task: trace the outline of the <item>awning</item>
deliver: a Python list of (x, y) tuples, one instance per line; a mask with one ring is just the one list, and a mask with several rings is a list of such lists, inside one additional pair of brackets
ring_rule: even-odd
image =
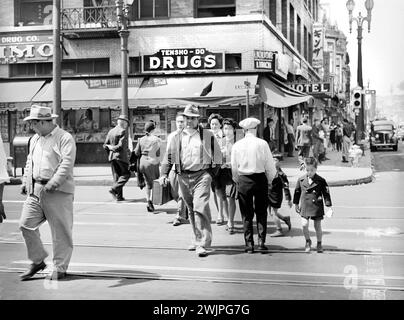
[[(122, 93), (121, 84), (121, 79), (88, 79), (84, 80), (80, 79), (75, 80), (61, 80), (61, 94), (62, 106), (64, 109), (69, 108), (73, 108), (97, 106), (102, 107), (120, 105)], [(38, 102), (49, 102), (53, 100), (53, 82), (46, 84), (38, 94), (34, 97), (33, 101)], [(133, 99), (139, 89), (144, 78), (140, 78), (131, 78), (128, 82), (128, 98)]]
[(255, 94), (255, 87), (258, 77), (257, 75), (220, 75), (216, 76), (193, 76), (171, 77), (152, 77), (144, 82), (137, 93), (133, 102), (137, 106), (161, 106), (174, 107), (186, 105), (191, 103), (195, 105), (202, 106), (235, 105), (245, 104), (246, 90), (245, 83), (247, 80), (250, 84), (250, 97), (250, 103), (253, 104), (258, 95)]
[(280, 82), (275, 79), (270, 79), (264, 76), (259, 78), (259, 94), (261, 101), (270, 106), (278, 108), (283, 108), (288, 107), (308, 101), (314, 98), (309, 95), (304, 94), (291, 88)]
[(14, 82), (8, 81), (10, 82), (0, 82), (0, 103), (11, 103), (26, 102), (30, 102), (37, 93), (45, 83), (44, 81), (12, 81)]

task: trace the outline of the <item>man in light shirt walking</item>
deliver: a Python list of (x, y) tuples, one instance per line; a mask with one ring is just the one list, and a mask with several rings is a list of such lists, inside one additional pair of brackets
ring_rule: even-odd
[(210, 130), (203, 129), (199, 124), (199, 119), (200, 115), (197, 107), (189, 104), (182, 113), (186, 120), (186, 127), (174, 135), (169, 142), (166, 153), (162, 162), (160, 184), (165, 184), (172, 166), (175, 166), (175, 170), (178, 175), (179, 188), (183, 198), (188, 208), (189, 218), (194, 234), (194, 240), (188, 250), (195, 250), (198, 257), (205, 257), (208, 253), (206, 249), (210, 247), (212, 239), (211, 218), (211, 214), (209, 204), (211, 183), (212, 179), (220, 168), (222, 161), (222, 155), (219, 144)]
[(76, 154), (76, 143), (71, 135), (52, 122), (58, 116), (51, 113), (51, 108), (33, 105), (29, 116), (25, 118), (36, 133), (30, 140), (29, 149), (21, 190), (27, 197), (23, 206), (20, 222), (20, 227), (27, 247), (28, 257), (33, 263), (29, 269), (20, 276), (22, 281), (27, 280), (40, 271), (46, 268), (45, 259), (48, 255), (40, 238), (39, 226), (47, 220), (51, 229), (53, 249), (53, 259), (54, 269), (46, 278), (50, 280), (57, 280), (65, 277), (73, 249), (72, 231), (73, 223), (73, 207), (74, 189), (73, 170)]
[(266, 141), (256, 137), (257, 131), (257, 127), (260, 123), (259, 119), (251, 118), (246, 118), (238, 124), (245, 130), (245, 137), (234, 144), (231, 155), (231, 164), (233, 179), (238, 185), (238, 196), (240, 209), (243, 221), (245, 245), (246, 245), (245, 251), (249, 253), (254, 253), (253, 225), (254, 211), (256, 216), (258, 233), (258, 248), (261, 252), (265, 252), (269, 249), (265, 246), (267, 227), (268, 191), (276, 172), (274, 161), (269, 147)]

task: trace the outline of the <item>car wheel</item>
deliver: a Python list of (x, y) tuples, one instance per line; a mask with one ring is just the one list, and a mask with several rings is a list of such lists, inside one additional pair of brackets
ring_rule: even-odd
[(393, 146), (393, 151), (397, 151), (398, 149), (398, 145), (394, 145), (396, 146)]

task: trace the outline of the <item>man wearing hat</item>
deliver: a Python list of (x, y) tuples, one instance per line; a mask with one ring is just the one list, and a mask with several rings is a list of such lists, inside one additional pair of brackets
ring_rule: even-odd
[(161, 172), (160, 183), (165, 184), (172, 166), (175, 166), (175, 171), (178, 175), (178, 182), (181, 194), (189, 212), (189, 218), (195, 238), (188, 250), (195, 250), (199, 257), (205, 257), (207, 254), (207, 248), (211, 246), (212, 236), (210, 206), (209, 208), (210, 189), (212, 178), (217, 172), (220, 167), (222, 160), (222, 155), (219, 144), (210, 130), (204, 130), (199, 124), (199, 119), (200, 115), (197, 107), (189, 104), (182, 113), (186, 121), (186, 125), (184, 129), (177, 132), (170, 140), (162, 163)]
[(43, 222), (48, 221), (52, 235), (54, 270), (48, 275), (46, 279), (57, 280), (65, 277), (73, 249), (72, 233), (73, 221), (73, 205), (74, 189), (73, 170), (76, 154), (76, 143), (71, 135), (51, 121), (59, 116), (51, 113), (51, 108), (33, 105), (30, 110), (30, 115), (24, 119), (36, 133), (29, 141), (29, 150), (21, 190), (23, 194), (27, 194), (27, 198), (24, 203), (19, 226), (24, 238), (27, 247), (28, 257), (33, 263), (29, 269), (21, 275), (21, 280), (27, 280), (40, 271), (46, 268), (45, 259), (48, 255), (40, 238), (39, 227)]
[(238, 185), (238, 196), (240, 209), (243, 221), (245, 244), (246, 246), (245, 251), (249, 253), (254, 253), (253, 225), (254, 211), (256, 216), (257, 222), (259, 250), (263, 252), (268, 250), (265, 245), (267, 226), (268, 189), (271, 185), (276, 173), (274, 161), (268, 143), (264, 140), (256, 137), (257, 131), (257, 127), (260, 123), (259, 119), (252, 118), (248, 118), (241, 121), (239, 124), (245, 131), (245, 137), (234, 144), (231, 155), (231, 164), (233, 179)]
[(117, 125), (109, 131), (103, 146), (108, 153), (108, 161), (110, 162), (111, 166), (114, 184), (109, 191), (115, 200), (120, 201), (124, 201), (123, 192), (123, 188), (129, 179), (130, 178), (129, 163), (128, 134), (128, 130), (127, 130), (129, 123), (128, 117), (124, 115), (120, 115), (117, 120)]

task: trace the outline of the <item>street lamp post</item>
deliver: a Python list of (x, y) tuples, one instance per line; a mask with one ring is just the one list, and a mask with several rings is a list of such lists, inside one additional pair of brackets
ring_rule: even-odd
[(118, 31), (121, 41), (121, 77), (122, 99), (122, 107), (121, 114), (129, 118), (128, 105), (128, 39), (129, 35), (128, 24), (128, 6), (132, 1), (126, 1), (126, 3), (122, 0), (116, 0), (117, 19)]
[[(362, 60), (362, 43), (363, 35), (362, 37), (363, 25), (364, 21), (367, 21), (368, 25), (368, 32), (370, 32), (371, 20), (371, 12), (373, 8), (374, 4), (374, 0), (366, 0), (365, 5), (367, 12), (367, 16), (363, 17), (359, 11), (359, 17), (353, 17), (352, 13), (354, 9), (355, 5), (354, 0), (348, 0), (346, 4), (349, 14), (349, 19), (350, 33), (352, 33), (352, 22), (356, 21), (358, 27), (357, 32), (358, 30), (358, 57), (357, 80), (357, 84), (363, 90)], [(357, 141), (364, 138), (365, 123), (364, 122), (364, 99), (362, 94), (362, 99), (361, 108), (359, 114), (356, 118), (357, 128)]]
[(61, 59), (60, 36), (60, 0), (53, 0), (53, 13), (52, 17), (53, 33), (53, 58), (52, 71), (53, 93), (53, 112), (59, 116), (56, 120), (57, 124), (61, 126), (62, 125), (61, 104)]

